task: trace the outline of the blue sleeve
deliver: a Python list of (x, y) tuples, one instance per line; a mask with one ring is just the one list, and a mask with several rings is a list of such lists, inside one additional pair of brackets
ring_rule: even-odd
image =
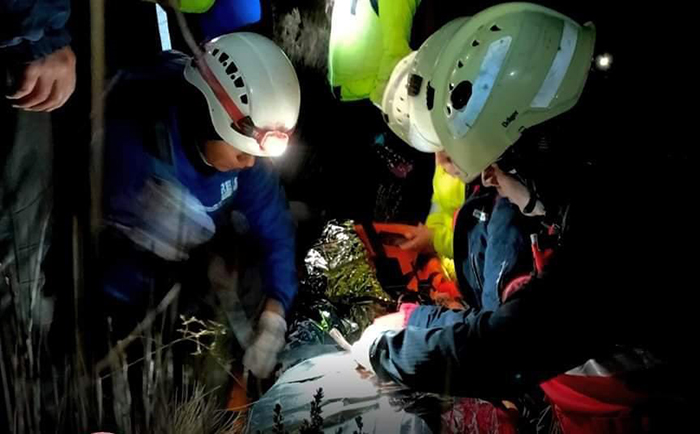
[(529, 239), (529, 234), (534, 232), (538, 229), (533, 226), (533, 219), (522, 214), (517, 207), (504, 197), (499, 197), (493, 209), (487, 228), (487, 245), (485, 249), (485, 257), (483, 273), (483, 292), (481, 296), (483, 310), (496, 310), (501, 303), (500, 293), (505, 284), (515, 277), (530, 274), (533, 262)]
[[(184, 83), (183, 72), (187, 59), (181, 52), (167, 51), (158, 54), (147, 64), (140, 67), (120, 70), (117, 75), (106, 104), (104, 190), (104, 216), (117, 223), (134, 226), (134, 197), (140, 192), (147, 180), (157, 174), (160, 178), (169, 178), (167, 164), (161, 162), (146, 150), (156, 148), (155, 124), (167, 118), (168, 108), (171, 100), (179, 95), (180, 87)], [(145, 96), (153, 104), (135, 104), (134, 101), (142, 100)]]
[(105, 220), (109, 223), (132, 227), (136, 226), (140, 218), (135, 199), (149, 178), (153, 176), (155, 169), (153, 158), (145, 151), (143, 141), (143, 131), (140, 124), (126, 119), (112, 118), (107, 120), (105, 139), (105, 157), (103, 198), (104, 208), (103, 212)]
[(0, 61), (6, 61), (10, 63), (19, 63), (28, 62), (48, 55), (70, 43), (70, 36), (65, 28), (70, 12), (70, 0), (0, 0)]
[(239, 177), (239, 192), (236, 198), (235, 207), (247, 217), (252, 233), (260, 242), (264, 257), (263, 264), (263, 283), (265, 292), (270, 297), (280, 302), (288, 312), (297, 292), (297, 275), (295, 263), (295, 229), (284, 192), (277, 175), (265, 161), (258, 160), (253, 168), (242, 171)]
[[(191, 88), (184, 78), (184, 70), (190, 58), (180, 52), (173, 50), (161, 52), (142, 62), (137, 66), (119, 70), (113, 77), (112, 89), (108, 95), (106, 117), (122, 117), (130, 120), (153, 119), (155, 115), (164, 116), (163, 111), (177, 104), (182, 96), (183, 88)], [(142, 101), (146, 96), (150, 104), (135, 104), (134, 101)]]
[(112, 229), (113, 225), (122, 225), (128, 227), (138, 227), (141, 217), (135, 199), (153, 172), (152, 160), (144, 150), (143, 141), (143, 130), (138, 123), (119, 117), (107, 118), (105, 134), (105, 157), (103, 195), (103, 216), (107, 226), (101, 237), (101, 280), (102, 291), (112, 303), (117, 302), (133, 307), (146, 304), (150, 289), (154, 287), (156, 280), (156, 268), (153, 264), (157, 257), (140, 250), (117, 231)]
[(407, 325), (417, 327), (427, 328), (432, 327), (443, 327), (452, 325), (463, 320), (464, 315), (464, 311), (460, 310), (453, 310), (442, 307), (431, 305), (423, 305), (417, 307), (411, 314), (409, 321)]
[[(381, 379), (397, 381), (416, 390), (459, 396), (470, 396), (488, 399), (502, 399), (527, 389), (590, 358), (603, 344), (600, 340), (593, 342), (589, 335), (596, 334), (590, 318), (586, 316), (593, 306), (582, 297), (571, 297), (581, 288), (575, 287), (559, 287), (554, 279), (548, 277), (536, 280), (510, 300), (493, 312), (472, 310), (456, 312), (432, 307), (418, 308), (412, 315), (407, 328), (401, 331), (384, 333), (374, 344), (371, 353), (372, 365)], [(599, 318), (601, 324), (605, 324), (605, 319)]]

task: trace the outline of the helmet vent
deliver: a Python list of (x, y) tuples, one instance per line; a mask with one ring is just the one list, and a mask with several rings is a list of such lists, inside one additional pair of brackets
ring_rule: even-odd
[(241, 88), (245, 86), (245, 84), (242, 78), (243, 77), (238, 77), (238, 78), (234, 80), (234, 84), (237, 88)]
[(460, 59), (457, 64), (458, 69), (459, 68), (461, 68), (465, 65), (464, 64)]
[(455, 87), (453, 83), (449, 83), (449, 87), (448, 85), (450, 91), (452, 91), (454, 88)]
[(419, 77), (421, 76), (415, 74), (411, 74), (409, 78), (408, 85), (408, 95), (410, 96), (414, 96), (418, 95), (419, 92), (422, 84), (422, 77)]
[(240, 99), (241, 103), (247, 105), (248, 103), (248, 96), (245, 94), (244, 94), (240, 96)]
[(447, 115), (450, 116), (451, 116), (452, 112), (452, 110), (450, 106), (446, 106), (445, 109)]
[(474, 40), (471, 45), (473, 46), (471, 47), (476, 47), (480, 45), (480, 42), (478, 40)]
[(219, 52), (219, 51), (218, 47), (216, 50), (215, 48), (212, 52), (212, 56), (216, 56)]
[(451, 93), (450, 97), (452, 105), (456, 110), (460, 110), (465, 107), (468, 103), (472, 95), (472, 83), (465, 80), (458, 84), (454, 91)]
[(497, 32), (503, 30), (496, 24), (495, 24), (489, 29), (493, 32)]
[(426, 96), (426, 104), (427, 108), (429, 111), (433, 109), (434, 103), (434, 97), (435, 91), (430, 82), (429, 81), (427, 85)]
[(223, 64), (229, 59), (229, 56), (225, 53), (223, 51), (219, 57), (219, 61), (222, 65)]
[(238, 73), (238, 69), (235, 63), (233, 62), (231, 62), (226, 69), (226, 74), (231, 75), (236, 73), (237, 71)]

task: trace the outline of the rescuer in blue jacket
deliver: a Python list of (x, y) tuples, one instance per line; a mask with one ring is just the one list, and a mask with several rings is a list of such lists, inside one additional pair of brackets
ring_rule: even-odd
[[(173, 52), (164, 52), (150, 65), (120, 73), (107, 107), (104, 195), (104, 216), (108, 235), (100, 249), (104, 253), (103, 290), (107, 300), (123, 306), (142, 306), (147, 303), (154, 278), (159, 273), (154, 263), (178, 264), (188, 259), (191, 251), (214, 238), (225, 247), (233, 212), (244, 216), (245, 225), (262, 253), (262, 287), (265, 297), (263, 309), (245, 355), (243, 363), (259, 377), (267, 377), (275, 366), (277, 352), (283, 347), (286, 328), (285, 316), (297, 291), (297, 279), (294, 261), (294, 225), (278, 178), (266, 161), (255, 161), (259, 157), (274, 157), (283, 154), (298, 117), (300, 92), (297, 76), (285, 54), (270, 40), (253, 33), (232, 33), (209, 42), (195, 59)], [(239, 251), (252, 251), (253, 246), (237, 246)], [(138, 106), (134, 101), (149, 101)]]

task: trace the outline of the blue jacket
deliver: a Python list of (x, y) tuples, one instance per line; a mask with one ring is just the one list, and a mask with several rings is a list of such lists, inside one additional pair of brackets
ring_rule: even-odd
[(70, 0), (0, 0), (0, 66), (4, 63), (22, 63), (43, 57), (57, 50), (66, 46), (70, 43), (70, 37), (65, 27), (70, 11)]
[[(179, 126), (179, 114), (174, 105), (183, 88), (191, 85), (184, 80), (183, 71), (187, 58), (179, 53), (169, 52), (162, 55), (155, 63), (140, 70), (122, 72), (107, 109), (104, 214), (109, 223), (126, 227), (154, 227), (153, 222), (141, 222), (144, 217), (135, 200), (149, 179), (159, 178), (182, 186), (201, 203), (218, 230), (230, 223), (231, 211), (237, 210), (246, 216), (251, 232), (259, 242), (264, 256), (263, 273), (263, 286), (268, 296), (280, 301), (288, 310), (297, 292), (297, 278), (294, 260), (295, 246), (294, 226), (279, 179), (268, 163), (259, 159), (251, 169), (238, 171), (220, 172), (195, 161), (200, 155), (187, 150), (195, 147), (191, 144), (183, 144)], [(127, 302), (134, 291), (113, 282), (107, 282), (108, 291)], [(167, 157), (156, 149), (165, 136), (168, 144)], [(134, 280), (126, 279), (122, 285), (133, 284)]]
[(504, 288), (513, 278), (531, 273), (533, 264), (528, 235), (539, 231), (538, 219), (526, 217), (507, 199), (499, 196), (493, 188), (481, 188), (471, 193), (460, 210), (455, 227), (454, 244), (454, 253), (456, 272), (462, 294), (469, 306), (482, 310), (496, 310), (500, 304), (500, 295)]

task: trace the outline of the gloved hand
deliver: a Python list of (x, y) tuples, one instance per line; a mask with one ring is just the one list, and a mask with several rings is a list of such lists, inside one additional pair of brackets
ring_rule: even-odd
[(252, 371), (255, 376), (261, 379), (267, 378), (272, 372), (277, 362), (277, 356), (279, 352), (283, 347), (285, 343), (285, 334), (287, 330), (287, 325), (285, 319), (279, 314), (266, 310), (262, 314), (258, 323), (256, 336), (251, 345), (245, 352), (243, 360), (243, 365)]

